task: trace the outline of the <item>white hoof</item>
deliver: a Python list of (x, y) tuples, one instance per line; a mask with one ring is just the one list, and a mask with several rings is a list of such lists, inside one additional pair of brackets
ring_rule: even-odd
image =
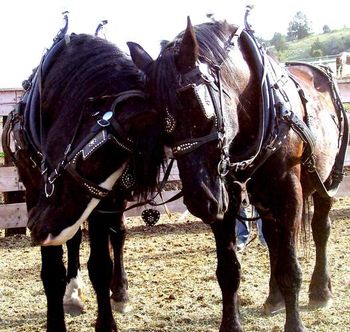
[(123, 314), (126, 314), (132, 311), (133, 310), (132, 306), (128, 303), (122, 302), (116, 302), (115, 300), (111, 299), (111, 302), (112, 310)]
[(84, 310), (84, 306), (82, 300), (83, 295), (82, 293), (83, 283), (79, 272), (78, 270), (78, 274), (77, 278), (72, 278), (66, 288), (65, 294), (63, 300), (64, 309), (65, 313), (67, 313), (73, 316), (76, 316), (82, 314)]

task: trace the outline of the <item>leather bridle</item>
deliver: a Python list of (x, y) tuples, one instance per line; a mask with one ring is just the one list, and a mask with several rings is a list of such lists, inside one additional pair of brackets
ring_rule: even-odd
[[(37, 148), (30, 144), (30, 140), (26, 138), (27, 134), (23, 127), (23, 116), (21, 107), (21, 103), (9, 114), (2, 137), (4, 149), (16, 165), (19, 162), (16, 157), (16, 152), (11, 151), (10, 142), (11, 133), (12, 131), (17, 150), (27, 150), (34, 167), (38, 168), (43, 177), (46, 197), (50, 197), (54, 193), (56, 180), (66, 171), (70, 174), (75, 181), (79, 184), (88, 195), (94, 198), (101, 199), (107, 196), (110, 191), (91, 181), (81, 176), (77, 170), (77, 162), (81, 159), (85, 161), (97, 150), (103, 146), (108, 142), (112, 142), (127, 152), (132, 153), (134, 147), (133, 142), (127, 135), (122, 126), (116, 119), (115, 113), (120, 103), (133, 98), (145, 99), (146, 97), (143, 91), (134, 89), (122, 92), (115, 95), (103, 96), (98, 99), (114, 98), (111, 108), (106, 111), (102, 116), (97, 117), (96, 123), (92, 127), (88, 135), (81, 141), (75, 145), (76, 136), (81, 124), (83, 109), (80, 118), (76, 125), (73, 136), (67, 145), (61, 161), (54, 168), (50, 164), (46, 155), (41, 151), (37, 151)], [(89, 98), (90, 102), (96, 98)], [(154, 112), (152, 109), (148, 112)], [(53, 170), (49, 173), (49, 169)]]
[[(64, 151), (65, 151), (61, 160), (54, 168), (44, 150), (45, 138), (43, 134), (42, 93), (43, 78), (50, 68), (55, 59), (70, 40), (70, 36), (66, 35), (68, 28), (68, 15), (64, 13), (65, 26), (58, 33), (51, 48), (43, 56), (39, 65), (28, 80), (24, 82), (25, 93), (13, 111), (9, 114), (2, 137), (4, 149), (16, 165), (19, 161), (16, 157), (16, 152), (11, 152), (10, 141), (12, 132), (16, 145), (16, 150), (27, 150), (33, 167), (38, 167), (43, 178), (46, 198), (50, 197), (54, 193), (56, 180), (61, 176), (63, 172), (67, 171), (89, 196), (100, 199), (106, 197), (110, 191), (81, 176), (77, 170), (77, 163), (79, 159), (86, 160), (95, 151), (100, 148), (108, 142), (113, 142), (128, 153), (133, 152), (133, 142), (127, 135), (121, 125), (116, 119), (116, 110), (121, 103), (133, 98), (146, 99), (144, 92), (137, 89), (132, 89), (113, 95), (107, 95), (96, 98), (92, 97), (88, 99), (88, 103), (96, 100), (111, 99), (112, 101), (110, 109), (106, 110), (102, 116), (98, 116), (101, 112), (95, 115), (97, 119), (87, 136), (76, 145), (75, 141), (87, 106), (82, 108), (72, 136)], [(151, 110), (147, 111), (155, 113)]]
[[(101, 199), (107, 196), (110, 191), (91, 181), (80, 175), (77, 171), (77, 163), (79, 159), (86, 160), (91, 156), (91, 154), (103, 146), (108, 142), (112, 142), (129, 153), (133, 152), (133, 141), (127, 135), (121, 125), (116, 119), (115, 114), (117, 108), (120, 103), (132, 98), (138, 98), (145, 99), (145, 95), (143, 91), (139, 90), (128, 90), (112, 96), (102, 96), (101, 99), (114, 98), (111, 108), (96, 120), (96, 124), (91, 129), (89, 134), (73, 149), (72, 148), (75, 138), (75, 134), (73, 136), (65, 151), (63, 158), (49, 175), (47, 175), (47, 166), (42, 173), (45, 180), (45, 191), (46, 197), (50, 197), (54, 190), (54, 182), (60, 177), (64, 171), (67, 171), (82, 188), (92, 197)], [(79, 121), (76, 126), (75, 133), (77, 133), (80, 123)], [(94, 98), (90, 98), (91, 102)], [(150, 110), (149, 112), (154, 112)]]
[[(217, 141), (220, 152), (220, 160), (217, 167), (219, 175), (223, 177), (227, 175), (231, 168), (237, 167), (238, 163), (230, 163), (229, 148), (227, 141), (224, 120), (224, 108), (223, 95), (230, 96), (224, 89), (222, 85), (221, 72), (221, 66), (224, 61), (224, 58), (218, 65), (208, 59), (204, 59), (209, 63), (200, 62), (191, 70), (180, 76), (180, 88), (176, 91), (180, 98), (182, 94), (190, 92), (196, 100), (199, 107), (207, 119), (215, 117), (215, 122), (209, 134), (199, 137), (186, 139), (173, 144), (172, 148), (173, 156), (177, 159), (189, 153), (210, 142)], [(227, 57), (231, 48), (235, 46), (243, 30), (238, 27), (230, 36), (225, 44), (225, 49)], [(171, 114), (167, 111), (165, 122), (166, 124), (166, 130), (169, 134), (175, 129), (175, 120)], [(204, 67), (208, 70), (203, 70)], [(239, 163), (242, 167), (242, 162)]]

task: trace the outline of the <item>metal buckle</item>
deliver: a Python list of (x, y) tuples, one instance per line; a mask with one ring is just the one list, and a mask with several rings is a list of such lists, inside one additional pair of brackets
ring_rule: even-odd
[(49, 192), (48, 193), (47, 186), (48, 188), (48, 183), (45, 183), (45, 188), (44, 186), (45, 192), (46, 199), (47, 198), (51, 197), (55, 189), (54, 183), (49, 181), (51, 183), (49, 183), (51, 187), (51, 191)]
[(218, 173), (221, 177), (225, 177), (229, 172), (229, 160), (226, 158), (222, 158), (219, 162), (217, 167)]
[(107, 111), (107, 113), (106, 111), (102, 117), (102, 119), (100, 119), (96, 122), (102, 127), (105, 127), (110, 125), (109, 119), (110, 120), (113, 116), (113, 111)]
[(109, 121), (102, 118), (103, 119), (99, 119), (97, 122), (97, 124), (101, 126), (102, 127), (106, 127), (110, 125), (110, 122)]
[(245, 182), (234, 181), (234, 183), (238, 185), (240, 187), (241, 191), (241, 205), (245, 208), (249, 206), (250, 204), (249, 195), (247, 189), (247, 185), (248, 181), (252, 178), (248, 178)]

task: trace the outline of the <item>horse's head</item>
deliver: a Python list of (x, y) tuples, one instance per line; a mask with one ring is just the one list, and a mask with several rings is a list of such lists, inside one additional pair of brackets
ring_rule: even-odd
[(149, 107), (144, 92), (144, 83), (141, 73), (126, 56), (112, 45), (101, 39), (79, 35), (74, 37), (44, 78), (42, 91), (42, 123), (43, 139), (41, 143), (43, 160), (45, 168), (40, 187), (41, 194), (36, 205), (29, 212), (29, 226), (34, 243), (45, 245), (55, 245), (62, 244), (73, 236), (81, 224), (102, 199), (109, 195), (119, 178), (125, 187), (133, 185), (131, 189), (138, 198), (154, 190), (162, 158), (163, 148), (160, 137), (161, 128), (158, 114)]
[[(228, 207), (228, 196), (224, 178), (225, 168), (224, 162), (230, 143), (237, 134), (238, 130), (237, 106), (239, 102), (237, 95), (234, 90), (238, 84), (246, 84), (244, 77), (239, 83), (235, 80), (238, 71), (248, 70), (241, 53), (235, 50), (228, 57), (228, 50), (225, 44), (238, 28), (225, 23), (208, 23), (197, 26), (194, 30), (189, 19), (187, 29), (174, 40), (163, 48), (159, 56), (155, 61), (138, 45), (134, 43), (128, 43), (132, 58), (137, 66), (146, 73), (149, 92), (157, 110), (161, 112), (165, 127), (174, 156), (177, 160), (183, 187), (185, 204), (192, 213), (207, 222), (212, 222), (222, 218)], [(243, 65), (240, 70), (232, 66), (232, 57), (239, 59)], [(227, 109), (235, 111), (230, 113)]]

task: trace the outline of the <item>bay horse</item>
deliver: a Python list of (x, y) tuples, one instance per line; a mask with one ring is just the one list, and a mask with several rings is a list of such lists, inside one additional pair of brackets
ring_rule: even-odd
[[(103, 39), (85, 34), (66, 35), (66, 26), (56, 37), (53, 45), (44, 56), (40, 64), (26, 85), (27, 90), (22, 100), (10, 115), (4, 130), (3, 141), (5, 152), (12, 156), (26, 189), (26, 196), (29, 218), (28, 223), (33, 244), (41, 246), (42, 267), (41, 274), (47, 300), (47, 331), (64, 332), (66, 328), (64, 319), (63, 300), (68, 276), (63, 261), (63, 244), (73, 241), (79, 248), (80, 226), (84, 220), (88, 219), (91, 252), (88, 263), (89, 276), (97, 296), (98, 312), (94, 330), (102, 332), (117, 331), (117, 326), (112, 314), (110, 298), (110, 287), (114, 300), (122, 302), (127, 302), (127, 280), (123, 263), (123, 248), (125, 237), (123, 213), (127, 199), (141, 199), (154, 191), (163, 157), (163, 146), (160, 139), (161, 131), (157, 113), (149, 107), (144, 91), (144, 81), (142, 73), (124, 53), (115, 46)], [(110, 257), (109, 240), (114, 244), (114, 265)], [(68, 261), (70, 254), (76, 261), (80, 253), (71, 251), (68, 245)], [(12, 134), (15, 142), (15, 152), (10, 149), (9, 138)]]
[(184, 202), (190, 212), (210, 225), (215, 237), (217, 257), (217, 278), (221, 289), (223, 306), (220, 332), (235, 332), (242, 331), (239, 314), (237, 293), (240, 281), (241, 269), (236, 253), (235, 222), (240, 204), (254, 204), (263, 220), (263, 233), (268, 245), (271, 271), (268, 296), (264, 304), (266, 312), (273, 313), (285, 307), (286, 317), (284, 331), (289, 332), (306, 331), (299, 314), (298, 298), (302, 276), (296, 253), (296, 240), (301, 221), (306, 199), (311, 196), (314, 204), (314, 214), (312, 220), (312, 230), (316, 248), (316, 261), (309, 288), (309, 301), (312, 306), (326, 305), (331, 299), (331, 283), (326, 260), (326, 246), (330, 231), (329, 211), (332, 205), (332, 196), (341, 180), (344, 157), (348, 139), (347, 120), (333, 81), (329, 72), (303, 63), (291, 63), (286, 68), (271, 58), (257, 41), (249, 24), (243, 28), (224, 22), (217, 21), (193, 26), (189, 18), (187, 28), (164, 47), (155, 61), (138, 43), (128, 42), (131, 56), (136, 65), (145, 73), (147, 90), (154, 105), (161, 115), (167, 142), (171, 147), (177, 162), (183, 186)]

